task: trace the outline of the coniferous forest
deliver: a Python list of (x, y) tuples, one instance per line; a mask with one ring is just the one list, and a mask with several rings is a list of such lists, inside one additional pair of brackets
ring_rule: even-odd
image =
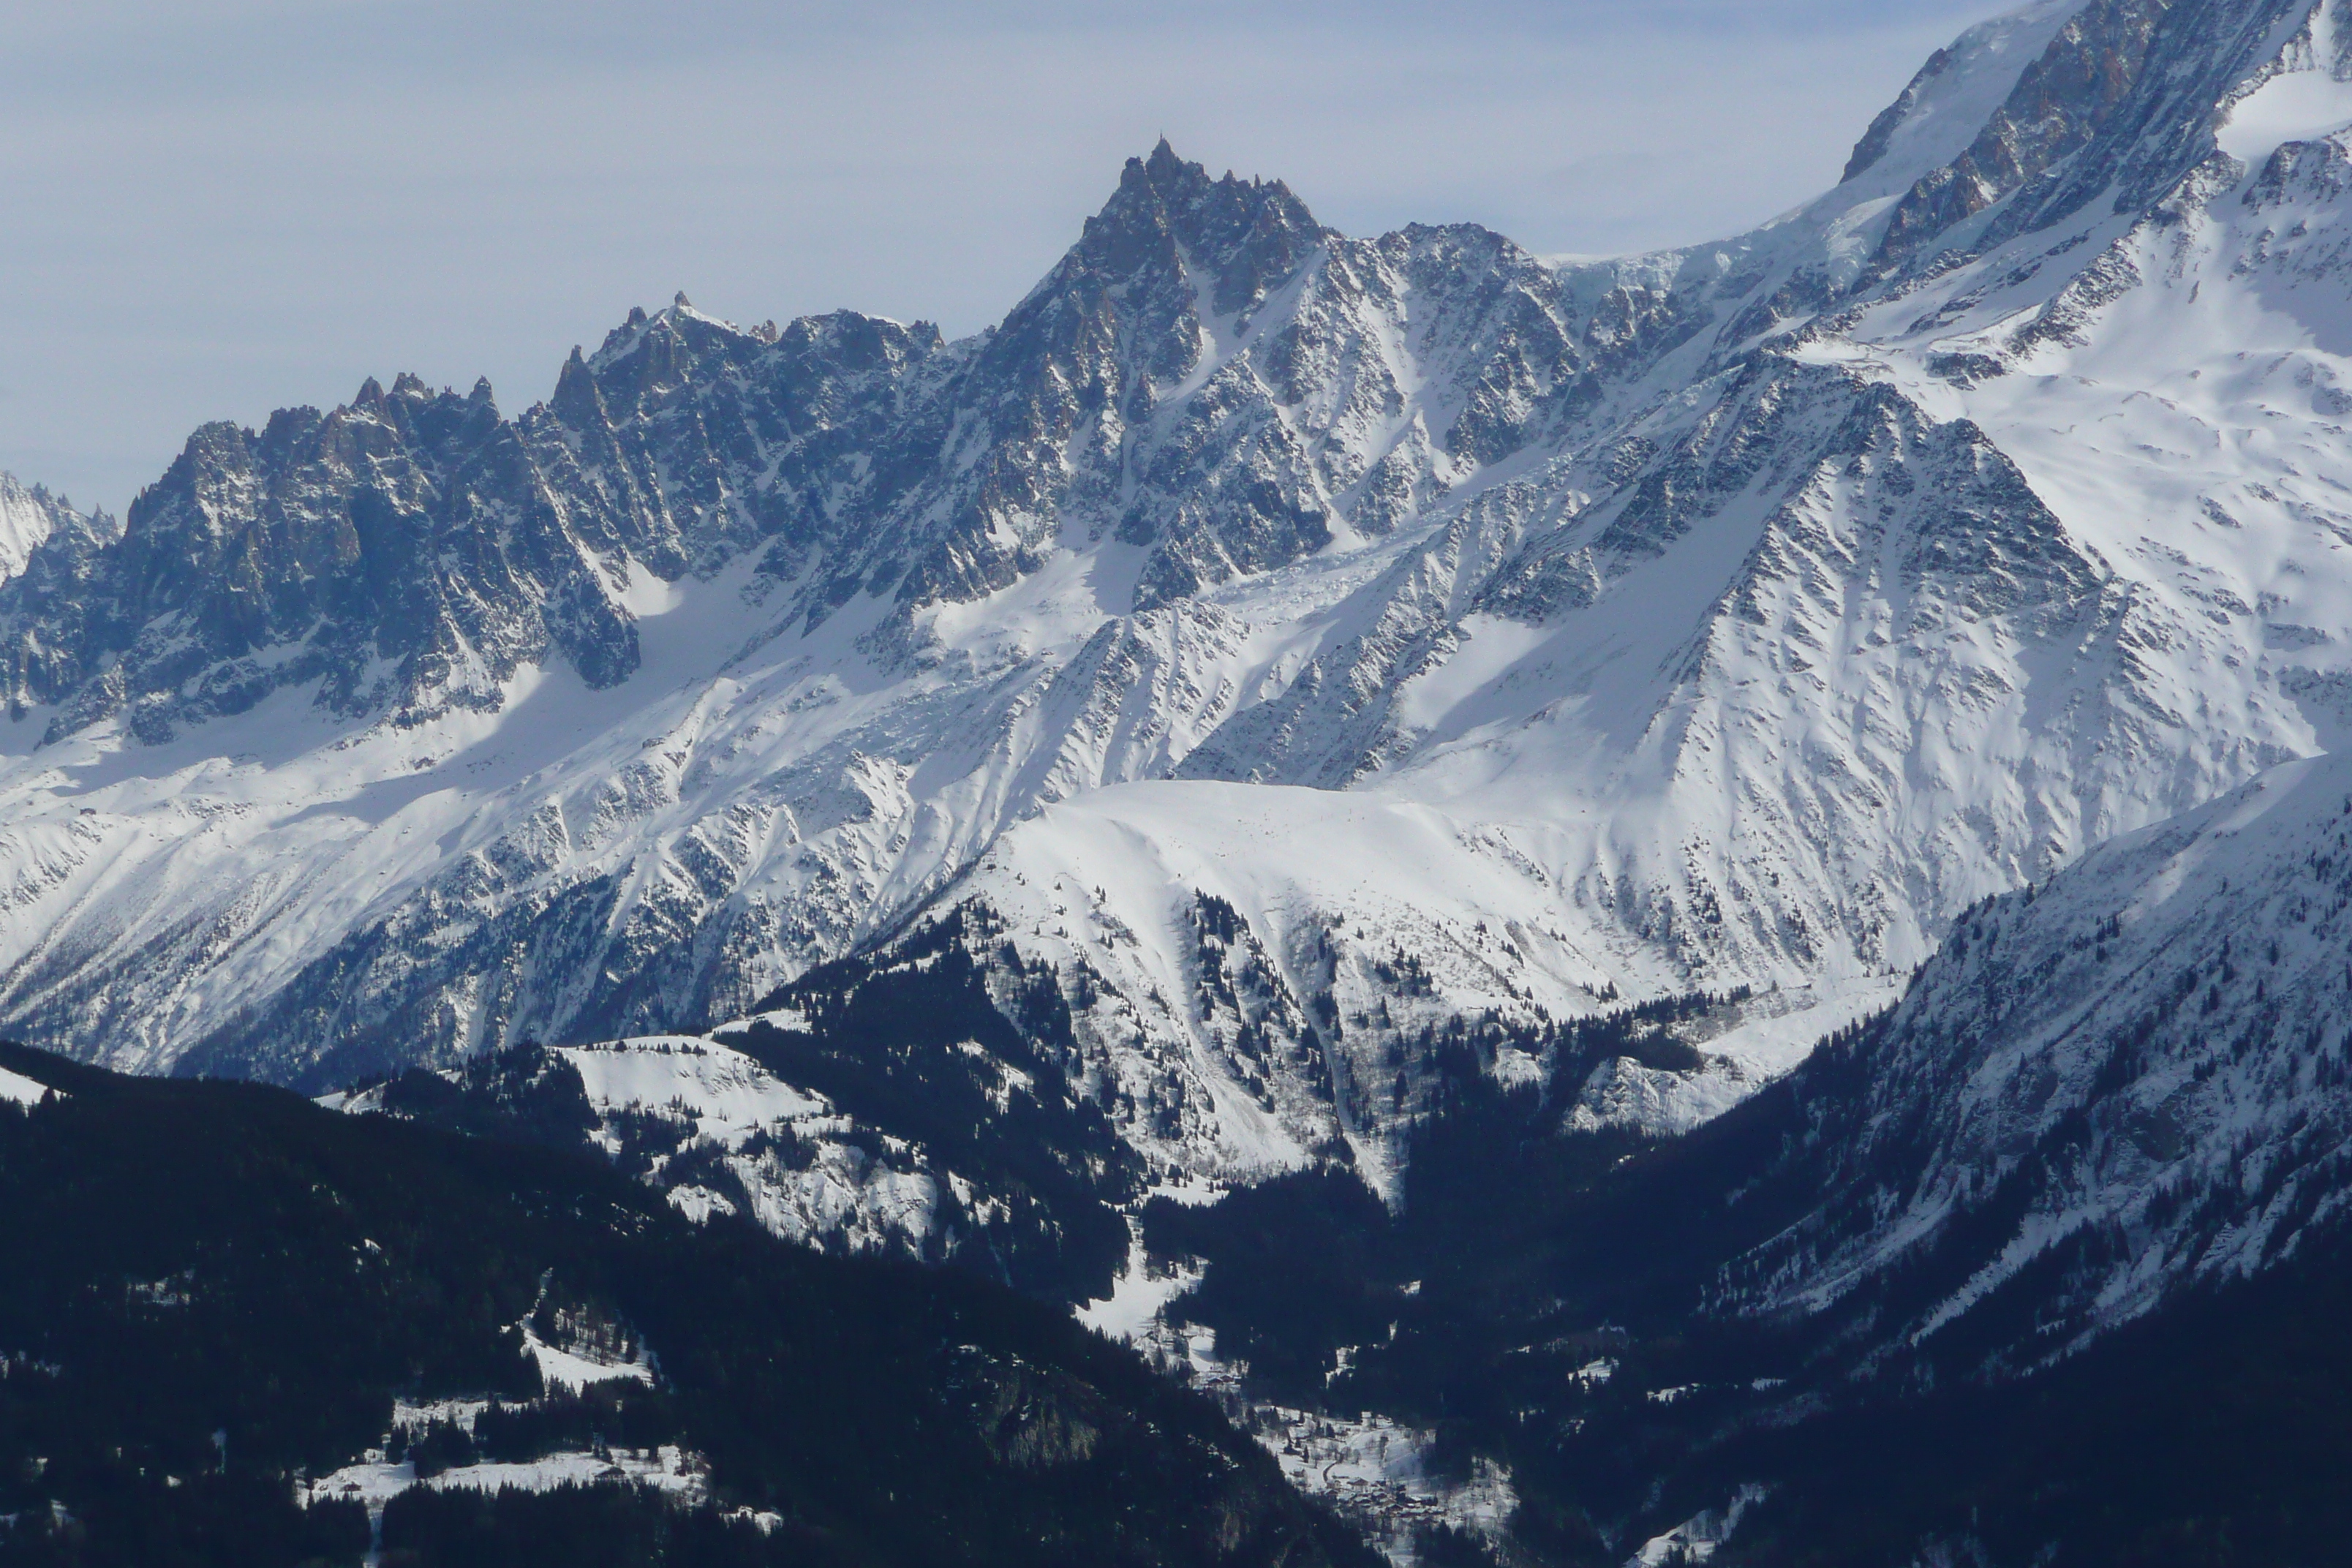
[[(961, 1268), (822, 1256), (725, 1215), (695, 1226), (584, 1138), (573, 1099), (522, 1057), (404, 1089), (404, 1114), (348, 1116), (259, 1085), (126, 1079), (8, 1046), (0, 1065), (54, 1087), (45, 1102), (0, 1110), (0, 1567), (410, 1565), (1370, 1564), (1353, 1531), (1288, 1487), (1236, 1415), (1074, 1323), (1066, 1309)], [(1648, 1487), (1652, 1518), (1693, 1513), (1743, 1489), (1756, 1499), (1712, 1562), (1757, 1567), (1906, 1562), (1921, 1542), (2103, 1568), (2325, 1563), (2352, 1526), (2352, 1358), (2339, 1327), (2352, 1310), (2352, 1253), (2339, 1236), (2250, 1283), (2193, 1293), (2032, 1375), (1988, 1382), (1969, 1371), (2025, 1324), (2000, 1309), (1885, 1363), (1860, 1365), (1841, 1342), (1845, 1322), (1745, 1323), (1695, 1309), (1700, 1281), (1806, 1210), (1808, 1111), (1851, 1097), (1879, 1026), (1834, 1039), (1792, 1079), (1685, 1139), (1558, 1132), (1556, 1081), (1503, 1087), (1479, 1068), (1503, 1040), (1473, 1028), (1432, 1040), (1455, 1087), (1418, 1136), (1402, 1203), (1386, 1204), (1337, 1165), (1272, 1180), (1203, 1209), (1155, 1200), (1139, 1215), (1151, 1254), (1202, 1270), (1169, 1314), (1213, 1330), (1260, 1395), (1322, 1411), (1399, 1410), (1437, 1434), (1436, 1466), (1505, 1455), (1518, 1486), (1511, 1540), (1561, 1564), (1615, 1564), (1625, 1497)], [(1640, 1052), (1657, 1021), (1629, 1011), (1541, 1044), (1572, 1075), (1597, 1051)], [(371, 1455), (422, 1482), (370, 1506), (317, 1484)], [(1422, 1563), (1509, 1568), (1494, 1542), (1440, 1528), (1419, 1537)], [(602, 1356), (615, 1375), (578, 1388), (545, 1382), (531, 1342)], [(520, 1486), (497, 1477), (565, 1455), (612, 1462), (600, 1475)], [(690, 1489), (646, 1485), (645, 1460), (692, 1455)], [(1489, 1202), (1497, 1172), (1523, 1202)]]
[[(698, 1229), (604, 1162), (520, 1142), (467, 1137), (388, 1117), (341, 1117), (273, 1088), (124, 1079), (8, 1047), (0, 1062), (56, 1089), (39, 1106), (0, 1109), (0, 1555), (9, 1568), (273, 1568), (351, 1563), (551, 1565), (1367, 1563), (1363, 1547), (1284, 1484), (1270, 1460), (1216, 1409), (1051, 1310), (963, 1271), (821, 1257), (724, 1218)], [(616, 1483), (529, 1491), (417, 1488), (379, 1511), (304, 1491), (391, 1438), (420, 1476), (580, 1449), (616, 1458), (688, 1450), (708, 1471), (690, 1500)], [(650, 1350), (655, 1375), (569, 1393), (544, 1385), (523, 1329), (601, 1324), (609, 1344)], [(470, 1433), (429, 1424), (403, 1447), (394, 1408), (450, 1399), (485, 1405)]]

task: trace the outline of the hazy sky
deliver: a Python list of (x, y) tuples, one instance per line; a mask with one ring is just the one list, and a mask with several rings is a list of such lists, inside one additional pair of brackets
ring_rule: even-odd
[(1165, 132), (1187, 158), (1289, 182), (1326, 224), (1370, 234), (1411, 221), (1480, 220), (1541, 251), (1619, 252), (1731, 234), (1828, 187), (1858, 134), (1938, 43), (2010, 0), (1453, 0), (1442, 5), (1262, 0), (869, 0), (849, 3), (653, 0), (0, 0), (0, 468), (118, 511), (208, 418), (258, 424), (275, 405), (346, 401), (365, 376), (407, 370), (461, 388), (486, 373), (510, 411), (548, 395), (564, 352), (683, 288), (701, 308), (747, 322), (847, 306), (971, 332), (999, 318), (1045, 272), (1115, 186), (1120, 164)]

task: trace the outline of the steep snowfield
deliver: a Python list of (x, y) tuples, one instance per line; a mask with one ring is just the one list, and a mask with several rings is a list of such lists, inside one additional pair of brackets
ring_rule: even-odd
[[(255, 1072), (323, 1087), (412, 1057), (713, 1026), (805, 970), (967, 900), (1001, 918), (1013, 959), (1058, 976), (1091, 1077), (1183, 1114), (1122, 1129), (1171, 1172), (1236, 1176), (1296, 1163), (1342, 1137), (1377, 1177), (1417, 1107), (1416, 1033), (1465, 1012), (1570, 1016), (1622, 999), (1746, 984), (1788, 1009), (1695, 1081), (1594, 1084), (1591, 1115), (1679, 1128), (1733, 1102), (1889, 994), (1969, 906), (2337, 741), (2352, 715), (2346, 422), (2352, 397), (2342, 5), (2032, 5), (1942, 54), (1867, 138), (1840, 190), (1750, 237), (1669, 255), (1551, 267), (1475, 228), (1337, 236), (1278, 184), (1213, 179), (1160, 148), (1003, 329), (967, 342), (850, 316), (743, 332), (679, 304), (629, 321), (523, 416), (404, 381), (257, 435), (210, 428), (117, 536), (93, 525), (44, 547), (0, 599), (17, 722), (0, 727), (0, 1026), (125, 1066)], [(335, 586), (258, 600), (237, 584), (298, 567)], [(410, 561), (385, 509), (440, 552)]]
[(1949, 164), (1964, 153), (2011, 94), (2027, 67), (2042, 56), (2061, 29), (2084, 10), (2091, 0), (2038, 0), (1980, 25), (1936, 55), (1864, 136), (1848, 167), (1840, 195), (1866, 201), (1898, 197), (1923, 176)]
[(58, 516), (68, 510), (45, 491), (30, 490), (12, 476), (0, 471), (0, 580), (20, 574), (34, 550), (47, 539), (57, 527)]

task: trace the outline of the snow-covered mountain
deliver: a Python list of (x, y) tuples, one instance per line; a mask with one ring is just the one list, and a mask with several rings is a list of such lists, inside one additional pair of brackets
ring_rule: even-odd
[[(969, 341), (848, 314), (745, 331), (677, 304), (626, 321), (522, 415), (403, 378), (338, 410), (205, 429), (120, 525), (58, 527), (0, 593), (0, 661), (17, 718), (0, 736), (0, 1026), (119, 1065), (245, 1071), (318, 1084), (506, 1042), (709, 1027), (819, 963), (961, 909), (991, 963), (1052, 976), (1070, 1021), (1071, 1079), (1155, 1161), (1195, 1173), (1279, 1169), (1345, 1139), (1376, 1174), (1423, 1100), (1416, 1032), (1465, 1012), (1572, 1016), (1617, 999), (1747, 984), (1825, 1032), (1886, 1003), (1965, 910), (2336, 741), (2347, 720), (2352, 288), (2346, 234), (2352, 13), (2340, 0), (2045, 0), (1962, 37), (1869, 130), (1838, 190), (1748, 237), (1660, 256), (1553, 265), (1474, 226), (1341, 237), (1280, 184), (1211, 176), (1163, 146), (1134, 163), (1067, 258), (997, 329)], [(1726, 1104), (1761, 1074), (1723, 1071), (1692, 1103)]]
[(1818, 1152), (1826, 1202), (1802, 1224), (1742, 1262), (1727, 1283), (1727, 1301), (1820, 1311), (1907, 1267), (1942, 1281), (1917, 1301), (1916, 1321), (1878, 1326), (1926, 1333), (2009, 1291), (2032, 1300), (2038, 1356), (2051, 1357), (2176, 1295), (2183, 1286), (2249, 1277), (2341, 1225), (2352, 1164), (2352, 1032), (2345, 924), (2352, 901), (2352, 762), (2338, 756), (2288, 764), (2205, 809), (2105, 846), (2045, 886), (1989, 901), (1964, 918), (1900, 1008), (1862, 1048), (1861, 1095), (1821, 1100), (1807, 1146)]
[(39, 486), (26, 487), (13, 476), (0, 471), (0, 581), (19, 575), (37, 548), (62, 531), (94, 529), (102, 533), (110, 528), (110, 519), (85, 519), (67, 502)]

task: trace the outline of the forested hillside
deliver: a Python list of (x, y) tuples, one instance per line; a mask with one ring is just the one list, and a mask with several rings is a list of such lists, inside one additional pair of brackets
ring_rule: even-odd
[[(55, 1090), (35, 1104), (0, 1106), (0, 1563), (101, 1568), (355, 1563), (370, 1545), (370, 1509), (340, 1498), (423, 1476), (428, 1487), (393, 1494), (376, 1523), (385, 1563), (635, 1568), (648, 1564), (1361, 1564), (1363, 1550), (1286, 1487), (1269, 1459), (1210, 1405), (1066, 1319), (963, 1272), (821, 1257), (723, 1217), (699, 1228), (603, 1162), (516, 1143), (466, 1138), (385, 1117), (338, 1116), (270, 1088), (128, 1079), (5, 1047), (0, 1068)], [(572, 1455), (595, 1461), (583, 1486), (562, 1489)]]

